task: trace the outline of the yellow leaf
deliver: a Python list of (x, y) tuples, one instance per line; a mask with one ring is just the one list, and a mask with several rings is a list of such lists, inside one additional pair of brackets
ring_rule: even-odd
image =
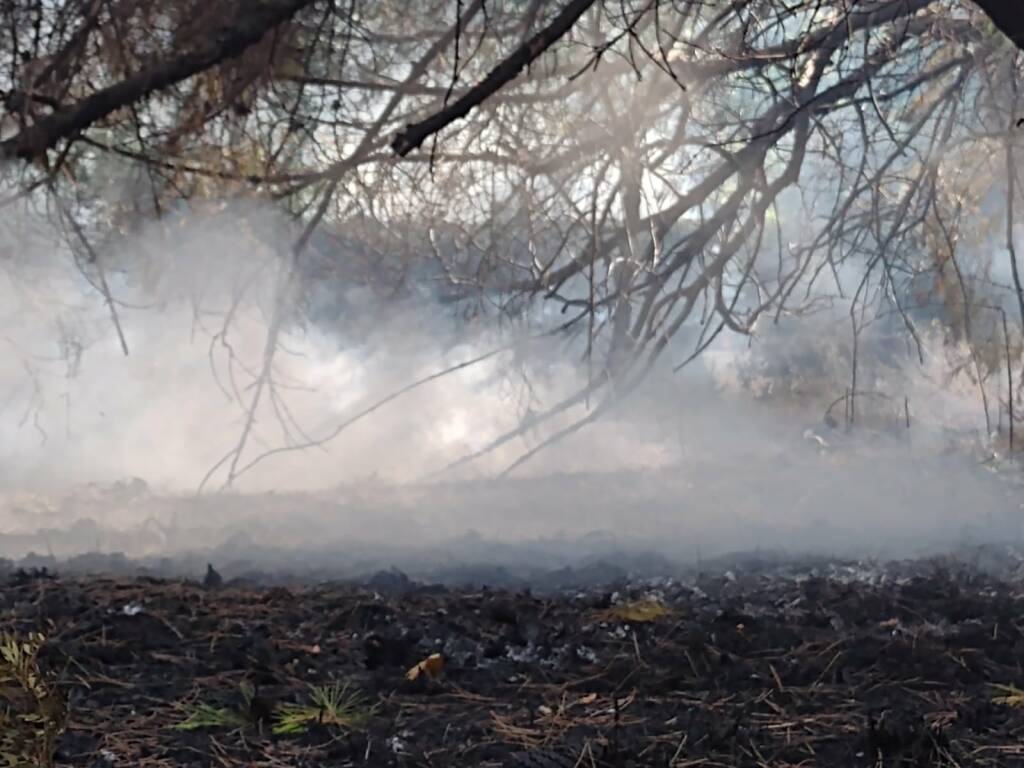
[(414, 681), (424, 676), (432, 680), (436, 680), (442, 673), (444, 666), (444, 660), (442, 655), (434, 653), (408, 670), (405, 677), (410, 681)]
[(659, 601), (652, 599), (645, 599), (620, 604), (602, 612), (601, 617), (603, 621), (612, 621), (634, 623), (649, 623), (672, 614), (672, 610)]
[(993, 698), (993, 703), (1017, 708), (1024, 707), (1024, 691), (1023, 691), (1012, 685), (994, 684), (993, 687), (1004, 692), (1006, 695)]

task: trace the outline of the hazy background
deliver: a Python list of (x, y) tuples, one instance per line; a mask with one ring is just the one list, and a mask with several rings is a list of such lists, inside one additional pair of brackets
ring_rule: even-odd
[[(617, 546), (685, 561), (740, 549), (786, 549), (830, 554), (900, 556), (974, 543), (1015, 541), (1020, 535), (1019, 485), (997, 460), (971, 449), (970, 437), (984, 427), (975, 392), (950, 372), (939, 344), (924, 365), (878, 367), (870, 386), (902, 396), (864, 409), (869, 427), (852, 434), (824, 424), (826, 401), (805, 392), (841, 392), (845, 369), (828, 351), (842, 336), (844, 318), (838, 306), (811, 317), (765, 325), (752, 343), (726, 342), (682, 372), (656, 371), (643, 389), (600, 421), (555, 445), (502, 479), (496, 475), (581, 410), (521, 435), (455, 472), (436, 474), (445, 466), (497, 438), (585, 383), (588, 371), (558, 338), (535, 339), (546, 318), (515, 326), (480, 321), (467, 324), (430, 296), (388, 303), (355, 289), (346, 299), (352, 318), (374, 316), (374, 323), (307, 324), (288, 333), (276, 364), (292, 426), (317, 439), (345, 418), (423, 376), (508, 344), (503, 354), (416, 388), (348, 428), (323, 447), (280, 453), (259, 464), (223, 494), (216, 475), (199, 497), (194, 494), (206, 474), (237, 440), (246, 414), (230, 395), (232, 376), (259, 362), (281, 249), (292, 232), (265, 207), (232, 203), (214, 211), (184, 213), (121, 236), (107, 245), (113, 291), (130, 354), (123, 355), (104, 300), (69, 265), (70, 257), (40, 219), (24, 218), (6, 229), (4, 248), (14, 256), (0, 273), (4, 354), (0, 358), (0, 555), (18, 557), (31, 551), (64, 557), (93, 551), (143, 557), (215, 550), (285, 568), (289, 553), (319, 551), (320, 563), (378, 557), (401, 564), (409, 550), (444, 552), (438, 559), (529, 559), (523, 550), (498, 553), (502, 544), (546, 542), (542, 562), (552, 565)], [(261, 409), (250, 457), (282, 443), (279, 414)], [(788, 358), (813, 361), (782, 374), (771, 367)], [(119, 258), (151, 268), (118, 272)], [(905, 429), (903, 395), (911, 407), (912, 429)], [(239, 238), (256, 221), (258, 232)]]

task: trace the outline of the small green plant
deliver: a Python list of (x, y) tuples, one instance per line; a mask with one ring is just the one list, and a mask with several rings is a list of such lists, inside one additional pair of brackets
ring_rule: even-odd
[(246, 713), (225, 707), (219, 707), (204, 703), (200, 703), (188, 711), (186, 719), (174, 726), (174, 730), (191, 731), (212, 728), (243, 728), (250, 724)]
[(234, 729), (243, 728), (253, 725), (253, 719), (251, 715), (255, 691), (251, 684), (243, 682), (240, 686), (240, 690), (244, 703), (243, 708), (235, 709), (204, 703), (186, 707), (187, 716), (183, 721), (173, 726), (174, 730), (191, 731), (213, 728), (230, 728)]
[(8, 768), (52, 768), (59, 738), (66, 726), (67, 713), (65, 704), (53, 680), (40, 669), (38, 655), (46, 639), (40, 634), (32, 633), (23, 639), (4, 632), (0, 637), (0, 763)]
[[(289, 703), (276, 708), (272, 716), (272, 732), (276, 735), (299, 735), (318, 725), (335, 728), (346, 732), (357, 729), (373, 714), (374, 708), (366, 706), (361, 696), (346, 685), (334, 684), (327, 686), (311, 686), (308, 703)], [(238, 708), (202, 703), (185, 707), (186, 718), (172, 727), (177, 730), (190, 731), (219, 728), (242, 729), (259, 725), (253, 715), (255, 692), (251, 685), (243, 683), (240, 690), (245, 704)]]
[(346, 732), (359, 729), (373, 713), (374, 708), (366, 706), (358, 692), (352, 691), (344, 684), (335, 683), (329, 686), (311, 686), (309, 704), (284, 704), (275, 713), (273, 731), (275, 735), (291, 735), (305, 733), (314, 725), (332, 727)]

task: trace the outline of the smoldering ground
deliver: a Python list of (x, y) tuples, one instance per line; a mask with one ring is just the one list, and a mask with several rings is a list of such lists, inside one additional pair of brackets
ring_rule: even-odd
[[(672, 560), (691, 560), (739, 549), (814, 551), (827, 554), (900, 556), (1020, 537), (1018, 488), (969, 451), (950, 451), (950, 434), (967, 435), (984, 427), (971, 382), (953, 374), (938, 341), (924, 365), (881, 364), (865, 368), (875, 398), (863, 398), (864, 430), (829, 429), (823, 418), (846, 373), (839, 309), (763, 327), (754, 339), (724, 339), (685, 371), (655, 370), (646, 385), (593, 424), (556, 442), (504, 477), (505, 468), (586, 413), (585, 402), (546, 423), (530, 421), (583, 386), (591, 375), (576, 342), (542, 333), (551, 323), (543, 315), (513, 323), (488, 315), (470, 322), (430, 294), (387, 300), (362, 287), (345, 291), (331, 322), (301, 322), (316, 294), (298, 291), (274, 360), (275, 390), (261, 401), (236, 480), (226, 489), (223, 458), (236, 446), (246, 422), (291, 231), (264, 208), (234, 203), (212, 212), (179, 214), (108, 242), (103, 257), (115, 312), (96, 289), (96, 268), (70, 269), (71, 256), (43, 226), (9, 229), (3, 283), (5, 353), (0, 370), (3, 404), (0, 440), (2, 553), (9, 558), (32, 552), (68, 557), (98, 551), (142, 558), (209, 552), (274, 568), (460, 560), (551, 566), (614, 551), (653, 552)], [(491, 353), (495, 354), (406, 391), (321, 443), (358, 414), (423, 379)], [(516, 436), (449, 472), (444, 469), (512, 432)], [(114, 316), (131, 353), (122, 352)]]

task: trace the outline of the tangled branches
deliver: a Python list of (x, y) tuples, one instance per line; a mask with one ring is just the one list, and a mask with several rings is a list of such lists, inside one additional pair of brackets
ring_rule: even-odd
[[(982, 198), (978, 180), (996, 178), (1013, 188), (1018, 54), (1019, 32), (997, 4), (980, 2), (984, 11), (945, 0), (780, 3), (776, 0), (750, 0), (720, 5), (660, 0), (545, 2), (434, 0), (426, 3), (278, 0), (239, 4), (115, 2), (17, 4), (3, 11), (14, 33), (4, 46), (5, 155), (35, 161), (19, 171), (22, 191), (49, 189), (78, 201), (78, 215), (94, 227), (124, 214), (91, 199), (87, 178), (97, 164), (115, 162), (147, 189), (147, 213), (159, 214), (174, 202), (243, 193), (273, 199), (300, 222), (300, 233), (280, 272), (280, 289), (264, 355), (240, 404), (248, 416), (242, 438), (223, 463), (230, 484), (243, 466), (256, 411), (272, 387), (281, 329), (299, 321), (291, 310), (313, 282), (360, 281), (387, 295), (428, 285), (473, 312), (532, 318), (541, 305), (563, 313), (556, 332), (574, 337), (590, 373), (587, 386), (535, 417), (535, 422), (583, 411), (550, 439), (556, 440), (603, 414), (659, 366), (684, 367), (724, 334), (752, 335), (761, 323), (808, 313), (837, 300), (848, 308), (854, 344), (884, 305), (894, 309), (907, 338), (923, 357), (919, 326), (935, 296), (919, 300), (921, 281), (958, 285), (956, 299), (944, 294), (945, 308), (1001, 303), (992, 290), (1021, 291), (1013, 248), (1013, 202), (1004, 214), (1014, 286), (995, 286), (988, 255), (964, 274), (956, 253), (972, 247), (966, 231)], [(858, 391), (855, 351), (850, 390)], [(321, 441), (296, 437), (296, 448)]]

